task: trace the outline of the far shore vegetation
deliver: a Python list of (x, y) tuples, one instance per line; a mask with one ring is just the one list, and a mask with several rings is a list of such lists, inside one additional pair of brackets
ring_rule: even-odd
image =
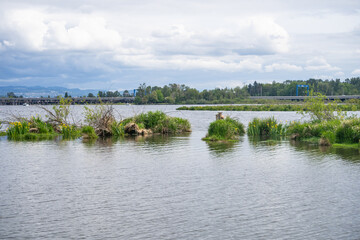
[[(227, 105), (195, 106), (184, 106), (177, 108), (177, 110), (204, 111), (297, 111), (295, 112), (303, 111), (307, 111), (311, 109), (308, 106), (302, 103), (298, 104), (275, 104), (253, 105)], [(354, 99), (345, 103), (338, 103), (338, 108), (344, 111), (360, 111), (360, 101)]]
[[(290, 101), (282, 101), (258, 99), (248, 99), (252, 96), (296, 96), (296, 85), (309, 85), (310, 89), (323, 95), (334, 95), (338, 96), (347, 95), (360, 95), (360, 77), (354, 77), (348, 78), (343, 81), (339, 79), (325, 80), (320, 79), (298, 80), (287, 80), (283, 82), (261, 83), (254, 81), (253, 83), (231, 88), (220, 88), (199, 90), (182, 84), (178, 84), (174, 83), (162, 86), (151, 86), (144, 83), (138, 86), (134, 95), (134, 90), (114, 91), (100, 91), (96, 94), (90, 93), (86, 96), (77, 96), (80, 97), (97, 98), (111, 97), (134, 97), (134, 103), (137, 104), (225, 104), (272, 104), (280, 103), (289, 105)], [(6, 97), (11, 98), (23, 98), (22, 93), (18, 93), (19, 97), (13, 92), (8, 92)], [(307, 88), (299, 88), (298, 96), (307, 96)], [(66, 91), (63, 98), (72, 97)], [(343, 110), (348, 111), (348, 109)]]

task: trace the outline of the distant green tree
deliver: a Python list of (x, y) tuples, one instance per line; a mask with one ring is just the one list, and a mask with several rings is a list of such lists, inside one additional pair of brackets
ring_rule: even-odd
[(129, 97), (130, 95), (128, 90), (125, 90), (123, 93), (124, 98), (125, 97)]
[(17, 98), (17, 97), (14, 92), (8, 92), (7, 95), (8, 98)]

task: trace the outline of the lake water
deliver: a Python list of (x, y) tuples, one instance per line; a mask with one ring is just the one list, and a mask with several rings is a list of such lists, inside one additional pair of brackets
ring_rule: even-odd
[[(55, 140), (51, 141), (29, 142), (8, 141), (5, 136), (0, 138), (0, 239), (21, 239), (25, 238), (40, 239), (102, 239), (106, 238), (125, 239), (360, 239), (360, 154), (358, 150), (322, 148), (283, 140), (278, 142), (254, 141), (245, 136), (238, 142), (229, 144), (208, 144), (200, 139), (205, 136), (209, 123), (215, 119), (216, 112), (202, 111), (175, 111), (176, 106), (115, 106), (116, 112), (123, 117), (131, 116), (136, 113), (159, 109), (171, 115), (188, 119), (192, 125), (192, 133), (179, 136), (163, 136), (114, 140), (108, 139), (92, 142)], [(302, 117), (294, 112), (223, 112), (237, 118), (246, 125), (254, 117), (274, 116), (283, 122), (297, 120)], [(10, 112), (27, 116), (38, 114), (45, 115), (42, 110), (34, 106), (0, 106), (0, 119), (6, 118)], [(73, 110), (77, 116), (81, 116), (82, 106), (75, 106)]]

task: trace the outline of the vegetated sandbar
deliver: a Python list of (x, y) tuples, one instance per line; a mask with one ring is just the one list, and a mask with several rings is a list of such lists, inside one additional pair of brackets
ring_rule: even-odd
[[(183, 106), (176, 109), (177, 110), (185, 110), (208, 111), (305, 111), (309, 110), (308, 107), (302, 104), (266, 104), (262, 105), (225, 105), (213, 106), (215, 105), (207, 106)], [(356, 104), (339, 104), (338, 107), (343, 111), (358, 111), (360, 110), (360, 106)]]

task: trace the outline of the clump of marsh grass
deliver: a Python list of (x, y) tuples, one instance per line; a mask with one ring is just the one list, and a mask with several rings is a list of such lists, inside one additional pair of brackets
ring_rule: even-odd
[(123, 126), (127, 126), (128, 124), (135, 123), (138, 127), (137, 132), (141, 133), (145, 132), (141, 130), (151, 130), (152, 133), (167, 134), (173, 134), (187, 132), (191, 132), (191, 126), (188, 120), (176, 117), (171, 117), (160, 111), (154, 111), (156, 112), (148, 111), (150, 112), (140, 114), (135, 116), (131, 118), (124, 119), (121, 123)]
[(248, 124), (247, 133), (250, 136), (259, 136), (274, 137), (281, 136), (285, 135), (286, 131), (286, 129), (283, 125), (283, 124), (277, 122), (277, 120), (273, 117), (264, 119), (255, 118)]
[(96, 133), (95, 132), (94, 128), (90, 126), (85, 126), (81, 128), (81, 134), (82, 132), (83, 139), (97, 139), (98, 137)]
[(71, 139), (75, 138), (80, 137), (80, 131), (76, 126), (72, 125), (69, 125), (64, 124), (60, 125), (61, 134), (62, 134), (64, 139)]
[(17, 121), (18, 122), (10, 122), (9, 125), (10, 125), (6, 132), (8, 137), (11, 138), (16, 138), (21, 135), (23, 135), (29, 132), (30, 127), (30, 123), (25, 121), (21, 122)]
[(239, 136), (244, 134), (245, 133), (244, 126), (242, 123), (236, 120), (229, 117), (224, 118), (226, 119), (217, 120), (211, 123), (208, 129), (208, 132), (206, 136), (203, 140), (214, 141), (227, 141), (238, 140)]

